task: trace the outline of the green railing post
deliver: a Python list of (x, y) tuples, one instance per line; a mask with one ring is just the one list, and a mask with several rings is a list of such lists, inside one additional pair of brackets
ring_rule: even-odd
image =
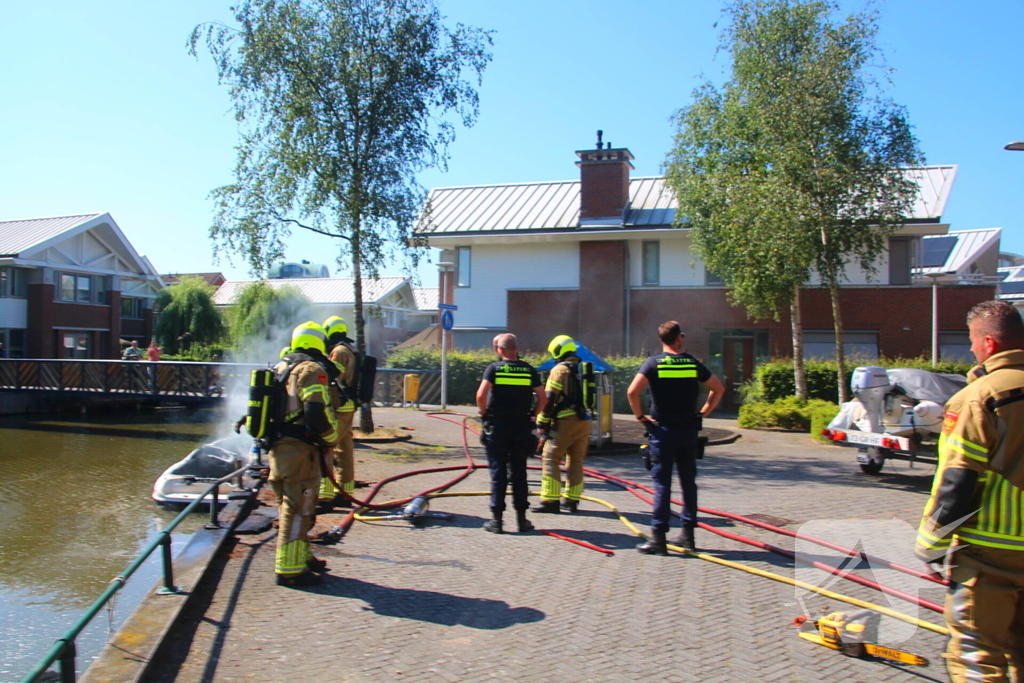
[(173, 569), (172, 546), (172, 539), (170, 533), (164, 532), (162, 543), (163, 585), (156, 593), (160, 595), (171, 595), (180, 593), (180, 589), (174, 585)]
[(76, 675), (76, 647), (75, 640), (71, 639), (65, 643), (64, 648), (60, 656), (60, 675), (61, 683), (75, 683)]
[(218, 519), (218, 505), (219, 483), (212, 491), (212, 499), (210, 505), (210, 522), (204, 527), (210, 530), (215, 529), (219, 529), (220, 527)]

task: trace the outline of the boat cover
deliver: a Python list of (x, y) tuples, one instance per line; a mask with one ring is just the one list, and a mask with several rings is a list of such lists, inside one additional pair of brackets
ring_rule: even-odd
[(891, 384), (898, 387), (908, 396), (919, 401), (927, 400), (943, 405), (956, 393), (967, 385), (967, 379), (961, 375), (936, 373), (931, 371), (911, 368), (898, 368), (886, 370)]
[(190, 475), (197, 478), (217, 479), (232, 473), (235, 469), (234, 460), (240, 457), (238, 454), (211, 444), (206, 444), (196, 449), (172, 469), (170, 474), (177, 475)]

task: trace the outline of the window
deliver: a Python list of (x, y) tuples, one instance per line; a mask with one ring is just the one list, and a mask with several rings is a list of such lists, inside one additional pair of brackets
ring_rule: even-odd
[(968, 332), (940, 332), (938, 336), (939, 350), (939, 357), (943, 360), (958, 360), (974, 362), (975, 358), (971, 351), (971, 344)]
[(57, 281), (59, 286), (58, 295), (58, 299), (62, 301), (73, 301), (81, 303), (93, 303), (97, 298), (94, 293), (94, 288), (93, 277), (88, 275), (80, 275), (61, 273), (57, 277)]
[(461, 287), (469, 287), (471, 274), (471, 247), (458, 247), (456, 250), (456, 286)]
[(719, 275), (715, 273), (710, 270), (705, 266), (705, 284), (708, 286), (724, 286), (724, 279)]
[(889, 285), (911, 285), (911, 256), (912, 252), (910, 240), (906, 239), (891, 238), (889, 242)]
[(121, 299), (121, 318), (139, 319), (143, 319), (143, 299), (137, 298), (130, 298), (126, 297)]
[(27, 272), (25, 269), (13, 268), (0, 268), (0, 297), (8, 297), (27, 298)]
[(91, 337), (91, 333), (85, 332), (62, 332), (61, 358), (84, 359), (90, 358)]
[[(843, 338), (844, 355), (869, 359), (878, 358), (878, 333), (871, 331), (844, 331)], [(803, 335), (804, 353), (804, 359), (830, 359), (835, 358), (836, 340), (834, 331), (805, 331)]]
[(642, 285), (658, 285), (660, 280), (660, 243), (657, 241), (645, 241), (642, 245), (642, 256), (643, 260), (642, 273)]
[(305, 276), (306, 270), (299, 265), (289, 264), (281, 267), (280, 272), (280, 277), (284, 279), (301, 278)]
[(22, 329), (0, 329), (0, 341), (3, 345), (2, 353), (0, 351), (0, 358), (25, 358), (25, 336), (26, 330)]
[(398, 329), (403, 327), (403, 323), (405, 319), (405, 313), (401, 311), (389, 310), (384, 310), (384, 326), (388, 328), (394, 328)]

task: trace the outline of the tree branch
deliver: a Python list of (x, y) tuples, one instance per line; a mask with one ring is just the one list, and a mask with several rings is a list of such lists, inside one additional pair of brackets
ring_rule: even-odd
[(330, 232), (306, 225), (294, 219), (286, 218), (279, 215), (275, 212), (272, 212), (273, 217), (280, 222), (292, 223), (301, 228), (320, 234), (331, 237), (335, 237), (351, 241), (349, 237), (345, 235)]

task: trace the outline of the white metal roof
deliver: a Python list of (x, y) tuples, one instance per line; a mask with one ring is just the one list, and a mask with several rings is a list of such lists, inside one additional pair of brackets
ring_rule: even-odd
[(74, 228), (89, 222), (104, 214), (96, 213), (76, 215), (6, 221), (0, 222), (0, 256), (16, 256), (32, 249), (37, 246)]
[(914, 268), (914, 274), (928, 275), (948, 273), (963, 273), (983, 254), (1000, 240), (1001, 228), (952, 231), (945, 235), (924, 236), (923, 241), (926, 247), (929, 240), (939, 240), (945, 238), (956, 238), (956, 242), (948, 254), (943, 264), (939, 266)]
[[(300, 291), (315, 304), (354, 304), (355, 297), (353, 284), (355, 279), (349, 277), (325, 278), (267, 279), (266, 283), (275, 289), (292, 286)], [(408, 282), (407, 278), (397, 277), (390, 278), (362, 279), (364, 304), (375, 303), (385, 298)], [(250, 279), (241, 281), (227, 281), (218, 289), (213, 298), (215, 305), (229, 305), (233, 303), (243, 288), (253, 283)]]
[[(427, 236), (444, 236), (450, 234), (506, 234), (527, 231), (580, 230), (579, 204), (580, 200), (580, 180), (495, 185), (435, 188), (429, 194), (430, 219), (421, 221), (418, 231)], [(678, 204), (661, 177), (640, 177), (629, 180), (630, 205), (621, 225), (627, 228), (672, 226)], [(921, 189), (915, 204), (912, 217), (915, 221), (937, 222), (942, 215), (956, 171), (956, 165), (913, 167), (906, 171)]]
[(414, 288), (413, 293), (417, 309), (421, 311), (436, 311), (439, 300), (439, 288)]

